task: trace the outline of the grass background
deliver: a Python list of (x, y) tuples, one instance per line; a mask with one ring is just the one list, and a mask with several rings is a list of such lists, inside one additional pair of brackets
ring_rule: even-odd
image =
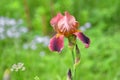
[[(59, 54), (55, 52), (50, 52), (48, 48), (49, 47), (45, 47), (41, 44), (38, 44), (36, 50), (27, 49), (23, 49), (23, 45), (26, 41), (25, 40), (29, 41), (28, 42), (32, 40), (35, 35), (46, 36), (50, 36), (51, 38), (53, 34), (51, 30), (52, 30), (51, 26), (50, 26), (49, 22), (53, 15), (56, 15), (57, 12), (62, 12), (62, 13), (67, 10), (68, 11), (75, 16), (82, 26), (83, 25), (87, 22), (90, 22), (92, 26), (84, 32), (90, 39), (91, 41), (90, 47), (86, 49), (82, 43), (81, 41), (77, 40), (77, 43), (80, 49), (81, 55), (81, 62), (78, 68), (77, 69), (77, 79), (75, 80), (120, 80), (120, 46), (119, 48), (120, 42), (120, 23), (119, 25), (120, 13), (119, 7), (120, 1), (118, 0), (108, 0), (104, 1), (104, 0), (99, 1), (95, 0), (90, 1), (76, 0), (74, 1), (70, 0), (66, 1), (60, 0), (62, 1), (49, 0), (51, 1), (43, 0), (39, 0), (33, 1), (35, 0), (27, 1), (27, 5), (22, 3), (24, 2), (17, 0), (11, 1), (13, 0), (7, 0), (9, 1), (2, 0), (0, 4), (1, 11), (0, 12), (0, 16), (2, 16), (17, 19), (21, 18), (25, 21), (23, 25), (30, 29), (28, 33), (17, 39), (12, 39), (8, 38), (4, 40), (0, 40), (0, 80), (2, 80), (4, 73), (6, 69), (10, 69), (13, 64), (20, 62), (24, 63), (25, 68), (26, 67), (25, 71), (20, 71), (16, 72), (14, 71), (10, 73), (11, 80), (36, 80), (34, 79), (37, 75), (38, 76), (40, 80), (66, 80), (66, 76), (68, 69), (72, 67), (72, 56), (70, 51), (68, 47), (68, 43), (66, 38), (65, 41), (65, 46), (61, 54)], [(27, 6), (29, 9), (29, 16), (23, 9)], [(29, 23), (27, 20), (27, 14), (29, 19), (30, 18), (31, 23), (29, 27)], [(40, 52), (44, 51), (45, 55), (41, 57)], [(53, 5), (49, 8), (48, 8), (51, 4)]]

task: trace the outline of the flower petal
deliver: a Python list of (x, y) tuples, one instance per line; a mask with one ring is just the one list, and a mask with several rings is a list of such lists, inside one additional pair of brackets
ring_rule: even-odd
[(75, 19), (75, 17), (71, 15), (67, 12), (65, 12), (65, 14), (58, 22), (58, 28), (57, 28), (59, 32), (65, 35), (65, 36), (73, 33), (77, 30), (78, 24), (78, 23)]
[(84, 43), (86, 48), (88, 48), (90, 43), (90, 39), (81, 32), (76, 32), (75, 35)]
[(77, 28), (79, 25), (79, 24), (76, 20), (74, 16), (70, 15), (67, 11), (64, 13), (67, 21), (67, 24)]
[(64, 16), (60, 13), (59, 12), (56, 16), (51, 19), (50, 23), (53, 28), (56, 28), (58, 24), (59, 20)]
[(61, 52), (62, 48), (63, 50), (64, 44), (64, 36), (63, 35), (59, 35), (59, 36), (56, 35), (50, 39), (49, 48), (52, 52), (53, 51)]

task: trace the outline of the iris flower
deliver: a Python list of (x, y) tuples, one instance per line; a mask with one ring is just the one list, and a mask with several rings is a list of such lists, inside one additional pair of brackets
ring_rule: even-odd
[(76, 21), (75, 17), (71, 15), (66, 11), (63, 16), (61, 13), (59, 13), (54, 17), (51, 19), (50, 23), (54, 30), (57, 32), (56, 35), (55, 35), (50, 39), (49, 48), (52, 52), (53, 51), (61, 52), (64, 46), (64, 37), (68, 38), (69, 36), (74, 35), (85, 44), (85, 47), (88, 48), (89, 46), (90, 41), (88, 37), (83, 34), (79, 29), (78, 31), (79, 23), (80, 22)]

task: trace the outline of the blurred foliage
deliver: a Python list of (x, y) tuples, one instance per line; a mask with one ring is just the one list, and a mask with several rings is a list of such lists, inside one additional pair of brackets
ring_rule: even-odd
[[(37, 50), (33, 50), (29, 49), (27, 50), (23, 49), (23, 45), (24, 43), (32, 41), (33, 37), (37, 35), (44, 36), (44, 35), (51, 36), (52, 36), (54, 31), (50, 25), (50, 19), (54, 16), (59, 12), (64, 13), (64, 11), (68, 11), (69, 12), (76, 17), (76, 19), (80, 22), (80, 26), (85, 24), (86, 22), (90, 22), (92, 26), (87, 32), (85, 32), (91, 40), (91, 44), (90, 48), (86, 49), (84, 49), (83, 44), (82, 44), (78, 41), (79, 46), (82, 54), (80, 67), (77, 70), (77, 80), (120, 80), (120, 54), (120, 50), (119, 46), (120, 40), (119, 34), (120, 36), (120, 0), (1, 0), (0, 3), (0, 16), (5, 17), (12, 18), (17, 20), (21, 19), (25, 21), (23, 25), (27, 26), (29, 30), (29, 32), (21, 37), (16, 39), (12, 39), (8, 38), (4, 40), (0, 40), (0, 79), (2, 79), (4, 72), (7, 68), (11, 68), (11, 66), (15, 63), (20, 62), (24, 62), (25, 67), (26, 65), (26, 69), (24, 72), (18, 71), (20, 72), (11, 72), (11, 76), (12, 80), (34, 80), (34, 77), (38, 76), (41, 80), (66, 80), (66, 74), (68, 69), (71, 64), (72, 61), (70, 52), (67, 45), (68, 44), (66, 38), (65, 41), (65, 47), (62, 53), (59, 55), (55, 53), (53, 55), (48, 49), (48, 47), (45, 47), (41, 45), (38, 45), (38, 49)], [(46, 53), (45, 56), (41, 56), (40, 52), (43, 51)]]
[[(44, 32), (40, 34), (47, 35), (50, 31), (51, 33), (51, 28), (49, 22), (51, 18), (59, 12), (69, 11), (70, 13), (74, 15), (81, 24), (82, 25), (86, 22), (90, 22), (94, 25), (95, 25), (105, 24), (105, 28), (104, 26), (103, 31), (110, 31), (109, 28), (118, 30), (118, 28), (120, 28), (115, 25), (119, 25), (120, 13), (119, 6), (120, 8), (120, 1), (118, 0), (105, 0), (107, 1), (102, 0), (98, 1), (100, 0), (73, 0), (75, 1), (70, 0), (64, 1), (66, 0), (59, 0), (61, 1), (53, 0), (48, 0), (50, 1), (42, 0), (21, 0), (23, 1), (19, 0), (1, 0), (0, 7), (0, 14), (1, 16), (5, 16), (14, 18), (18, 19), (21, 18), (25, 20), (27, 25), (32, 24), (29, 26), (31, 26), (33, 30), (40, 30)], [(27, 22), (27, 19), (29, 16), (30, 22)], [(26, 8), (28, 8), (28, 10), (26, 13)], [(115, 23), (114, 25), (111, 23)], [(114, 26), (116, 26), (117, 27), (112, 27)]]

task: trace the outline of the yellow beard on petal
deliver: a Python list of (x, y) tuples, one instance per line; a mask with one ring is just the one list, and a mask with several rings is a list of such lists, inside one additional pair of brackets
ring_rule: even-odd
[(56, 39), (57, 38), (63, 34), (57, 33), (56, 35)]
[(79, 31), (78, 30), (77, 28), (79, 25), (77, 22), (76, 25), (72, 25), (64, 26), (66, 25), (60, 26), (58, 27), (57, 25), (54, 29), (58, 34), (66, 36), (66, 37), (76, 32), (81, 32)]

